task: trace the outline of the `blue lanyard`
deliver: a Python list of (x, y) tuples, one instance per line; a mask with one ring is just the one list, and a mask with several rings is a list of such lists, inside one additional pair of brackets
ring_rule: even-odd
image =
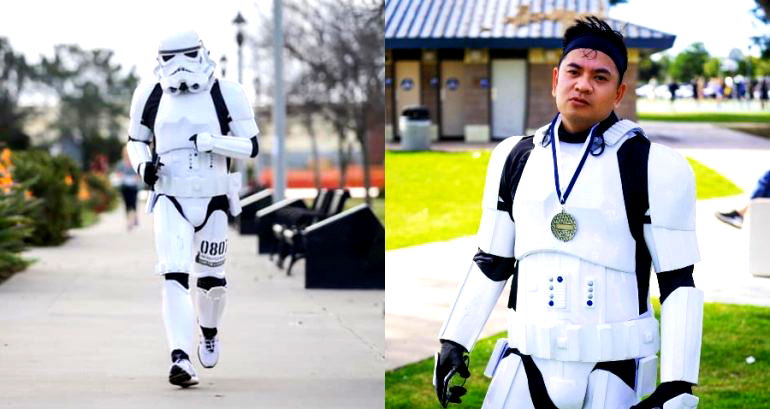
[(558, 141), (554, 135), (554, 130), (556, 122), (560, 115), (558, 112), (551, 123), (549, 130), (549, 134), (551, 141), (552, 152), (554, 168), (554, 174), (556, 190), (560, 204), (563, 206), (566, 202), (569, 195), (584, 165), (591, 147), (594, 130), (598, 124), (595, 124), (590, 131), (588, 137), (587, 145), (574, 174), (573, 175), (563, 196), (560, 187), (556, 148), (555, 146)]

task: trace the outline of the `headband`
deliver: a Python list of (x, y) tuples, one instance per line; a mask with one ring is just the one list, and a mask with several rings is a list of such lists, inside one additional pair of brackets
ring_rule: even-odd
[(627, 67), (627, 52), (603, 37), (588, 34), (583, 36), (578, 37), (569, 42), (564, 49), (562, 55), (566, 56), (571, 50), (585, 48), (600, 51), (609, 56), (615, 64), (622, 80)]

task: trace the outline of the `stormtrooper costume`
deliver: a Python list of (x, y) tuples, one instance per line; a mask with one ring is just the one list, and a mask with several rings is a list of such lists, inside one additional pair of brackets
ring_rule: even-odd
[[(692, 270), (699, 257), (695, 232), (695, 190), (693, 174), (686, 160), (669, 148), (649, 141), (637, 124), (611, 115), (578, 138), (561, 129), (559, 116), (532, 136), (507, 138), (494, 149), (488, 166), (478, 235), (478, 249), (441, 330), (442, 351), (438, 356), (434, 383), (442, 384), (438, 361), (452, 349), (470, 352), (510, 278), (508, 338), (498, 342), (485, 372), (492, 380), (483, 404), (483, 409), (566, 408), (629, 408), (656, 389), (657, 354), (660, 350), (661, 389), (697, 384), (701, 343), (703, 293), (693, 285)], [(652, 265), (661, 288), (661, 330), (653, 313), (648, 290)], [(662, 403), (662, 409), (694, 409), (699, 399), (690, 393), (679, 393)], [(563, 208), (555, 188), (554, 162), (558, 163), (558, 181), (563, 191), (587, 151), (586, 159)], [(554, 219), (563, 210), (573, 216), (576, 227), (572, 239), (559, 238), (555, 231), (570, 223)]]
[[(196, 316), (189, 287), (195, 284), (197, 296), (197, 320), (202, 332), (197, 350), (201, 364), (208, 368), (215, 366), (219, 356), (217, 330), (224, 310), (226, 297), (225, 261), (227, 252), (227, 213), (234, 215), (240, 213), (238, 195), (241, 175), (229, 173), (229, 158), (255, 158), (258, 152), (257, 136), (259, 132), (250, 104), (240, 84), (213, 78), (215, 65), (195, 32), (184, 32), (167, 37), (160, 43), (156, 73), (159, 82), (140, 85), (135, 91), (131, 102), (128, 150), (132, 166), (152, 189), (146, 208), (154, 217), (155, 244), (158, 260), (155, 271), (165, 277), (162, 292), (162, 312), (172, 360), (169, 382), (184, 387), (198, 383), (197, 375), (190, 361)], [(190, 275), (198, 279), (194, 284), (187, 281)]]

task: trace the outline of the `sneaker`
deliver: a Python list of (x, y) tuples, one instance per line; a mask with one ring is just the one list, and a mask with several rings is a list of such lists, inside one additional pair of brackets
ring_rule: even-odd
[(185, 388), (198, 384), (198, 378), (193, 366), (188, 359), (180, 359), (171, 364), (169, 375), (169, 383)]
[(208, 368), (213, 368), (217, 364), (219, 356), (219, 344), (218, 339), (215, 335), (213, 338), (206, 338), (202, 336), (201, 337), (198, 349), (198, 354), (199, 360), (203, 367)]
[(743, 217), (735, 210), (730, 212), (724, 213), (718, 212), (714, 215), (721, 221), (734, 227), (739, 229), (742, 228), (743, 221)]

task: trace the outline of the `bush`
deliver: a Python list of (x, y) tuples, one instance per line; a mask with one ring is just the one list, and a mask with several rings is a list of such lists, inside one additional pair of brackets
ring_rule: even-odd
[(33, 222), (27, 215), (40, 205), (40, 201), (25, 195), (25, 186), (20, 185), (12, 187), (8, 193), (0, 192), (0, 282), (15, 272), (24, 269), (30, 262), (22, 257), (20, 253), (26, 248), (25, 240), (33, 233)]
[(76, 163), (68, 157), (63, 156), (53, 157), (45, 151), (32, 150), (26, 151), (14, 152), (13, 178), (19, 182), (28, 184), (32, 195), (42, 201), (41, 205), (37, 207), (31, 216), (34, 229), (32, 235), (28, 237), (27, 242), (34, 245), (54, 245), (62, 243), (67, 237), (67, 229), (81, 225), (81, 205), (78, 200), (80, 172)]
[(4, 149), (0, 158), (0, 281), (2, 281), (13, 273), (26, 267), (29, 263), (20, 254), (26, 246), (25, 240), (32, 232), (32, 221), (27, 215), (32, 212), (40, 205), (40, 201), (32, 198), (31, 193), (27, 192), (28, 185), (19, 184), (14, 181), (10, 171), (12, 166), (10, 150)]
[(106, 175), (89, 172), (84, 175), (79, 195), (80, 199), (87, 208), (97, 213), (112, 209), (117, 203), (118, 192), (111, 185)]

